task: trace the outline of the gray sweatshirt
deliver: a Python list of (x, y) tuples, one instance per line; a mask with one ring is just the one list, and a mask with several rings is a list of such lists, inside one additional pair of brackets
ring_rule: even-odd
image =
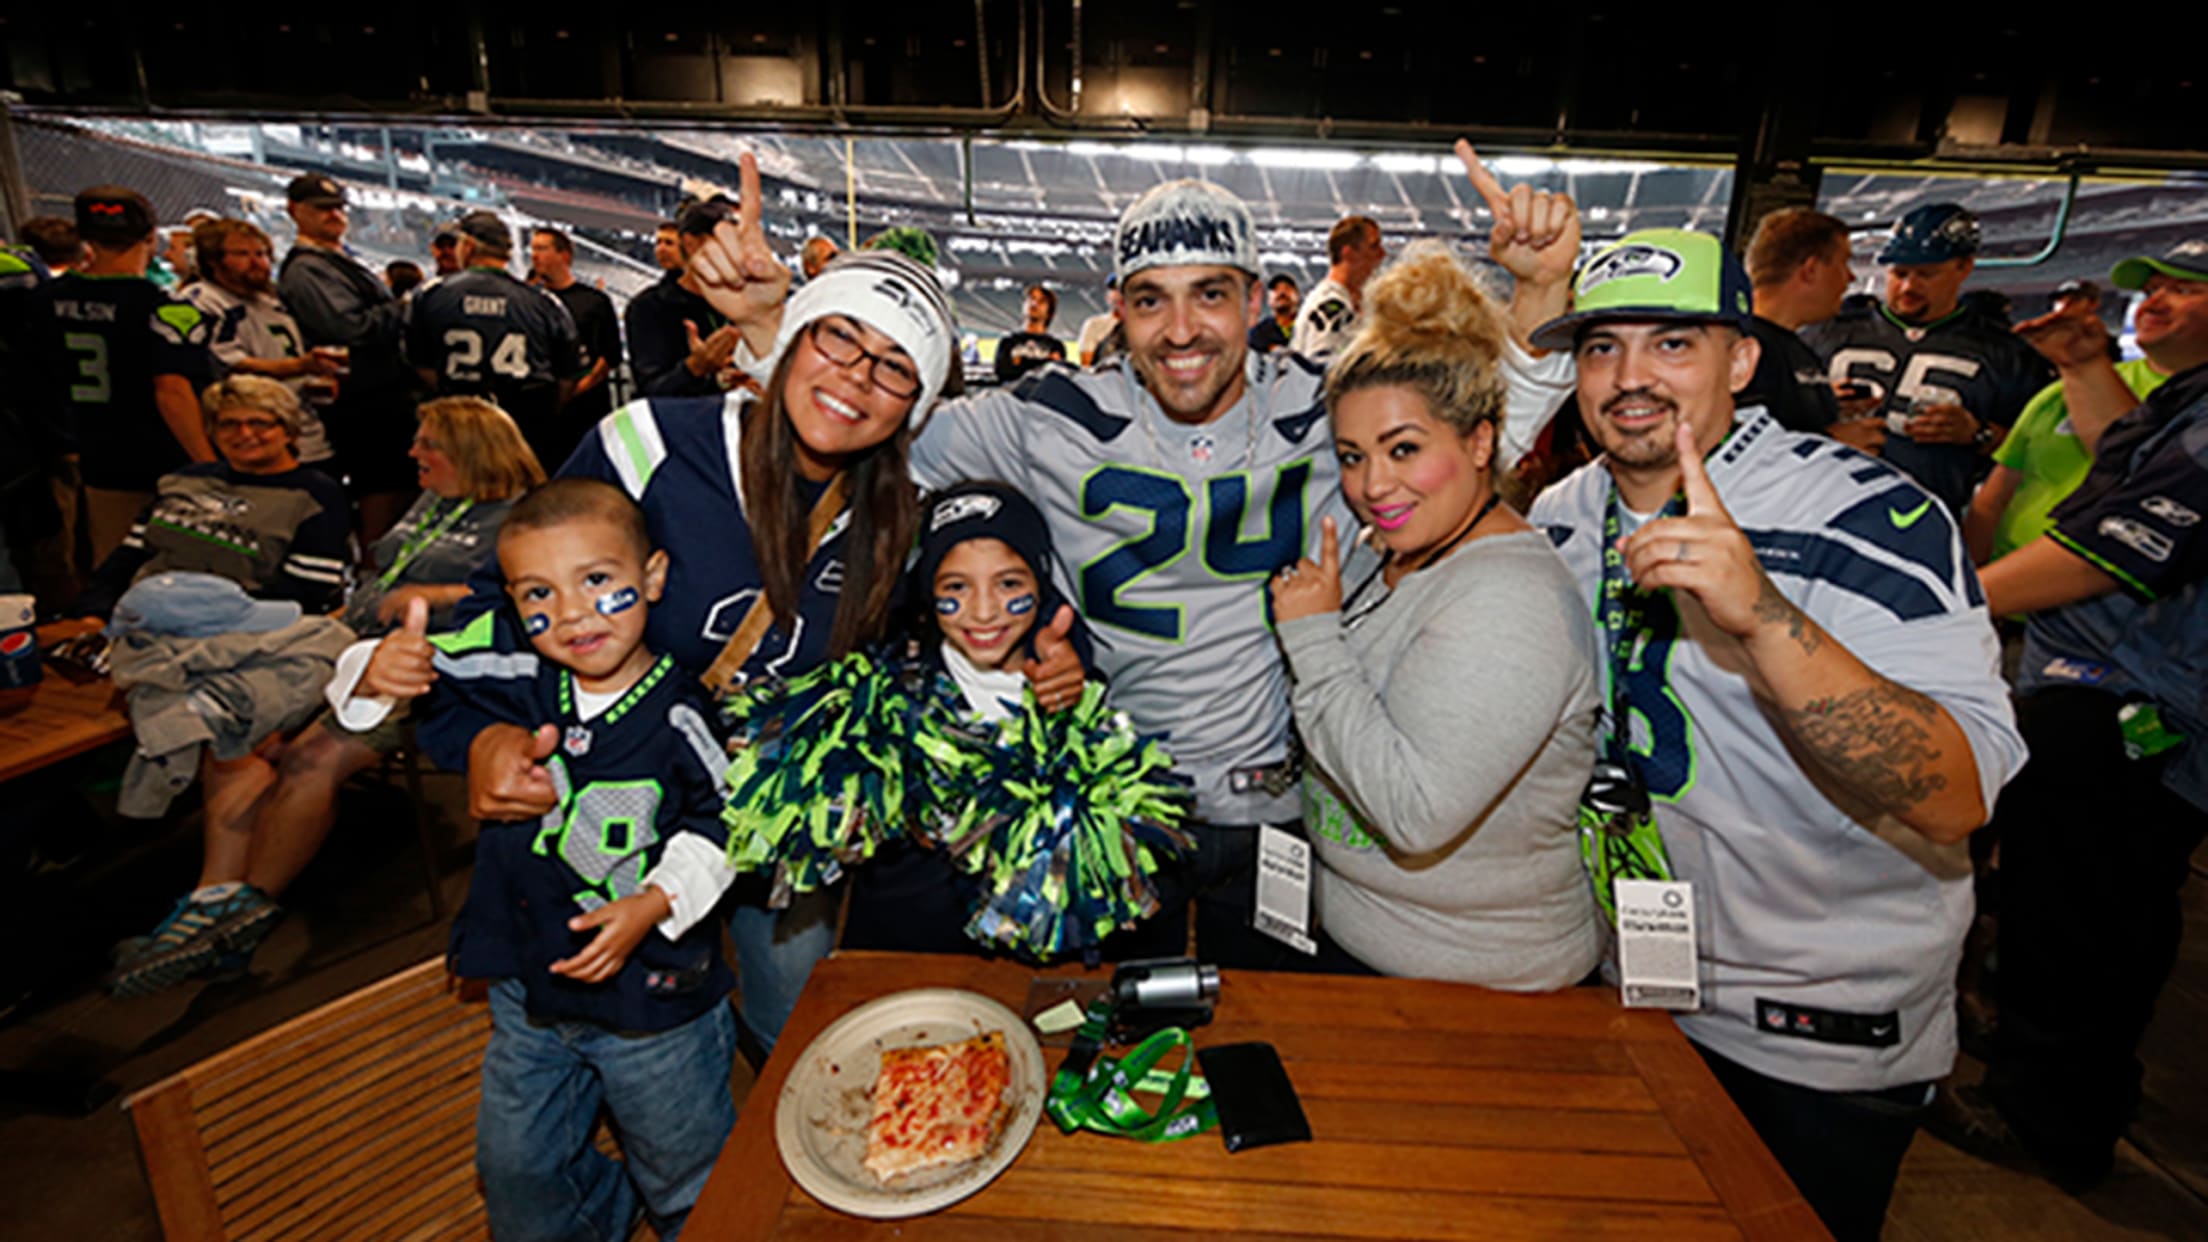
[[(1321, 863), (1315, 895), (1322, 927), (1350, 953), (1381, 972), (1527, 991), (1569, 986), (1585, 976), (1599, 959), (1603, 937), (1576, 843), (1576, 808), (1592, 765), (1601, 686), (1591, 608), (1543, 534), (1480, 537), (1401, 581), (1391, 594), (1377, 577), (1348, 611), (1285, 621), (1278, 628), (1294, 679), (1293, 713), (1309, 757), (1304, 787), (1305, 821)], [(1372, 573), (1379, 557), (1360, 542), (1343, 566), (1345, 595)]]

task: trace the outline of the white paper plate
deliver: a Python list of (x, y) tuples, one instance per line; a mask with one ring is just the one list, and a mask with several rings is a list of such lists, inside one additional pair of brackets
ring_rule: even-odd
[[(824, 1205), (856, 1215), (874, 1218), (906, 1217), (934, 1211), (974, 1194), (1017, 1158), (1040, 1120), (1048, 1078), (1040, 1046), (1017, 1014), (992, 999), (968, 991), (938, 988), (898, 992), (853, 1009), (828, 1027), (801, 1053), (778, 1098), (774, 1129), (781, 1158), (794, 1180)], [(1006, 1120), (990, 1153), (965, 1165), (925, 1171), (885, 1186), (863, 1165), (873, 1086), (884, 1050), (961, 1041), (991, 1031), (1002, 1031), (1010, 1062)]]

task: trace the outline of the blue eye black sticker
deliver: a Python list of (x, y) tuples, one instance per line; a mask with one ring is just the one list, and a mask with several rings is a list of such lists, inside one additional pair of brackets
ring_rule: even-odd
[(950, 596), (938, 596), (935, 600), (935, 608), (938, 613), (945, 616), (954, 615), (959, 611), (960, 603), (957, 598)]
[(1037, 604), (1037, 596), (1031, 593), (1015, 597), (1007, 601), (1004, 606), (1007, 614), (1016, 616), (1023, 615), (1033, 611)]
[(596, 608), (601, 614), (611, 616), (627, 610), (636, 605), (640, 597), (637, 588), (630, 586), (600, 596), (596, 602)]
[(551, 625), (551, 620), (548, 614), (534, 613), (528, 615), (525, 619), (525, 626), (527, 634), (532, 637), (540, 635), (548, 631)]

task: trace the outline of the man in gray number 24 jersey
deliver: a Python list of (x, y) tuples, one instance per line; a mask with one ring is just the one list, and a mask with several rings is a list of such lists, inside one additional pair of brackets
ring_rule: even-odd
[[(1251, 931), (1257, 825), (1297, 822), (1285, 673), (1267, 604), (1266, 578), (1307, 553), (1322, 514), (1351, 530), (1321, 392), (1322, 368), (1294, 354), (1251, 354), (1245, 340), (1258, 284), (1259, 252), (1250, 211), (1236, 196), (1215, 184), (1185, 179), (1156, 186), (1126, 208), (1116, 230), (1114, 307), (1127, 336), (1128, 353), (1090, 371), (1050, 363), (1010, 386), (939, 405), (911, 449), (912, 472), (929, 489), (968, 479), (998, 479), (1020, 488), (1046, 514), (1074, 599), (1099, 639), (1097, 661), (1137, 728), (1164, 734), (1181, 771), (1195, 782), (1198, 856), (1177, 889), (1198, 901), (1197, 936), (1206, 960), (1229, 966), (1290, 966), (1294, 952)], [(1489, 252), (1517, 278), (1511, 313), (1521, 335), (1563, 304), (1580, 233), (1570, 200), (1521, 186), (1505, 193), (1464, 147), (1462, 153), (1495, 223)], [(1510, 351), (1505, 465), (1524, 451), (1571, 386), (1569, 359), (1534, 356), (1522, 347)], [(1177, 901), (1157, 916), (1155, 948), (1179, 948)]]

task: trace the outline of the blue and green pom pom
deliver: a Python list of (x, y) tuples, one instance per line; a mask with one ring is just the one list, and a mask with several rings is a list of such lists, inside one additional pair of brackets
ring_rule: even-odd
[(1186, 783), (1172, 773), (1172, 761), (1156, 738), (1138, 734), (1122, 714), (1104, 707), (1102, 685), (1090, 682), (1076, 708), (1044, 714), (1029, 700), (1021, 712), (977, 736), (975, 730), (929, 720), (918, 741), (931, 760), (928, 833), (983, 889), (966, 934), (977, 941), (1037, 959), (1081, 954), (1112, 932), (1131, 926), (1160, 909), (1154, 877), (1160, 865), (1193, 849), (1185, 824), (1189, 804)]

